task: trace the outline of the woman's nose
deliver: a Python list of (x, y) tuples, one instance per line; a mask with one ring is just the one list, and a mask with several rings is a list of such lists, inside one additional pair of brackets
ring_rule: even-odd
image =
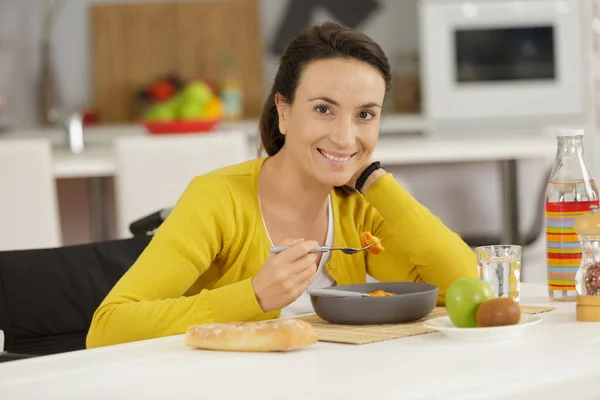
[(353, 125), (351, 121), (343, 120), (340, 119), (338, 123), (333, 127), (332, 126), (333, 130), (330, 134), (330, 141), (340, 149), (353, 149), (355, 142), (355, 134)]

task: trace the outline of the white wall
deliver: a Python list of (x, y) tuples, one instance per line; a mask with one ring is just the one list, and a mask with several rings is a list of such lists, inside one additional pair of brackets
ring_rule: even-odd
[[(408, 182), (414, 195), (437, 214), (452, 228), (462, 233), (496, 232), (500, 231), (501, 217), (498, 171), (493, 163), (403, 167), (392, 170), (395, 175)], [(12, 80), (12, 101), (15, 122), (20, 126), (34, 126), (36, 111), (35, 93), (38, 68), (38, 58), (36, 42), (40, 29), (41, 11), (40, 0), (2, 0), (0, 4), (0, 39), (7, 38), (14, 48), (15, 72)], [(52, 38), (55, 62), (65, 104), (70, 107), (79, 107), (92, 98), (88, 20), (88, 8), (90, 4), (109, 1), (68, 0), (59, 16)], [(361, 28), (382, 46), (392, 60), (398, 52), (416, 49), (418, 45), (417, 0), (380, 0), (384, 7), (369, 19)], [(541, 204), (537, 203), (539, 188), (544, 182), (547, 167), (552, 160), (524, 162), (520, 164), (520, 185), (521, 227), (529, 227), (536, 214), (542, 212)], [(59, 186), (62, 209), (73, 210), (85, 220), (85, 211), (76, 211), (85, 206), (82, 199), (86, 191), (83, 182), (63, 182)], [(288, 0), (262, 0), (260, 10), (262, 25), (262, 34), (266, 39), (274, 33), (279, 15), (283, 12)], [(66, 243), (85, 240), (80, 226), (64, 226)], [(265, 75), (269, 80), (274, 70), (276, 59), (268, 56), (265, 68)], [(331, 17), (325, 12), (317, 12), (314, 21), (322, 21)]]

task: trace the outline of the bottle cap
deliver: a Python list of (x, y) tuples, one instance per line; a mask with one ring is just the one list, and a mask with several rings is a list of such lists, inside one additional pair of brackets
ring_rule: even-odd
[(556, 130), (556, 136), (570, 137), (577, 136), (583, 136), (584, 134), (584, 129), (578, 129), (572, 128), (574, 129), (560, 129)]

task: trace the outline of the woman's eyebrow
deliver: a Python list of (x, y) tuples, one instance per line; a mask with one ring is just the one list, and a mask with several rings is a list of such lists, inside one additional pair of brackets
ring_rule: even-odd
[[(332, 99), (326, 96), (317, 96), (319, 97), (312, 98), (307, 101), (311, 101), (320, 100), (329, 103), (336, 106), (339, 106), (339, 103)], [(364, 108), (377, 107), (381, 108), (381, 105), (375, 102), (370, 102), (362, 105), (358, 108)]]
[(364, 104), (360, 106), (360, 108), (364, 108), (377, 107), (381, 108), (381, 105), (375, 102), (370, 102), (365, 104)]
[(319, 100), (327, 102), (336, 106), (339, 106), (339, 103), (332, 99), (328, 97), (324, 96), (317, 96), (319, 97), (312, 98), (307, 101), (312, 101)]

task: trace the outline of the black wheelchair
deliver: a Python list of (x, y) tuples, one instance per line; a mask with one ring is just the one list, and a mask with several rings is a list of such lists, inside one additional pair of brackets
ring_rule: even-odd
[(93, 314), (108, 293), (125, 272), (130, 268), (151, 240), (153, 233), (167, 217), (172, 208), (165, 208), (131, 223), (130, 228), (133, 238), (52, 248), (0, 251), (0, 327), (5, 337), (4, 352), (0, 352), (0, 362), (86, 349), (85, 342)]

